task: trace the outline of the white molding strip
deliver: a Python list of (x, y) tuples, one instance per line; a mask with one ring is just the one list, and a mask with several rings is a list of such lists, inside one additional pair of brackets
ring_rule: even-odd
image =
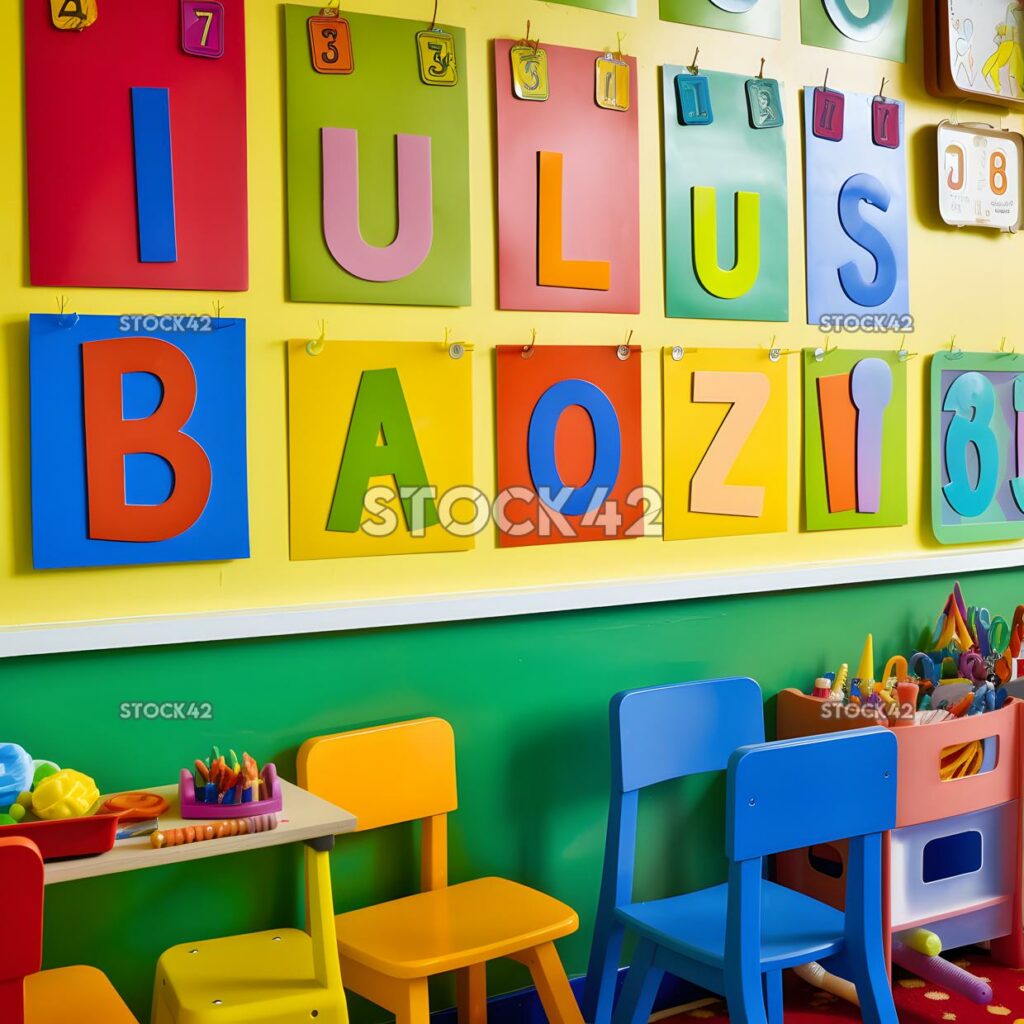
[(726, 574), (596, 582), (538, 588), (525, 588), (397, 598), (384, 600), (60, 623), (0, 628), (0, 658), (383, 628), (762, 593), (1004, 569), (1024, 565), (1024, 546), (965, 550), (914, 558), (821, 563)]

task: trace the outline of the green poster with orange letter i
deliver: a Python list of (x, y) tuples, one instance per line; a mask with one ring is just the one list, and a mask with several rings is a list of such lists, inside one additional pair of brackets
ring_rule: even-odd
[(463, 306), (471, 303), (470, 269), (468, 119), (465, 31), (445, 25), (431, 31), (421, 22), (294, 5), (285, 6), (286, 31), (287, 184), (290, 298), (297, 301)]
[(782, 84), (773, 79), (667, 65), (662, 70), (665, 189), (666, 312), (669, 317), (712, 319), (782, 321), (788, 320), (788, 232), (786, 159)]

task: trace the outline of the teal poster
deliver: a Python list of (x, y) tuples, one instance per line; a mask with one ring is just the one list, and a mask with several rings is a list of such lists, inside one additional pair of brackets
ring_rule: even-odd
[[(789, 317), (787, 178), (782, 84), (774, 80), (703, 70), (695, 77), (687, 67), (666, 65), (662, 70), (666, 269), (666, 316), (679, 318), (784, 321)], [(697, 123), (687, 112), (698, 85), (707, 105)]]

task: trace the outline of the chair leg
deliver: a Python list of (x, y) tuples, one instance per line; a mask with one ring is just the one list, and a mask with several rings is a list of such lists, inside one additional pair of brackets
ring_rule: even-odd
[(582, 1014), (557, 951), (553, 943), (548, 942), (514, 954), (509, 957), (524, 964), (529, 969), (541, 1002), (550, 1024), (583, 1024)]
[(613, 1018), (614, 1024), (647, 1024), (665, 971), (654, 966), (654, 958), (658, 947), (650, 940), (642, 939), (637, 944)]
[(583, 995), (583, 1012), (586, 1020), (592, 1024), (610, 1024), (615, 996), (617, 979), (625, 930), (611, 915), (600, 916), (600, 911), (595, 930)]
[(784, 1014), (783, 1005), (782, 971), (765, 972), (764, 979), (768, 1024), (783, 1024)]
[(486, 1024), (487, 1016), (486, 963), (481, 963), (459, 970), (456, 978), (458, 1017), (459, 1024)]
[(878, 963), (877, 958), (869, 958), (859, 971), (856, 987), (860, 1005), (861, 1018), (864, 1024), (898, 1024), (898, 1019), (889, 978), (882, 964)]
[(429, 1002), (428, 984), (426, 979), (418, 979), (409, 982), (396, 992), (393, 1004), (389, 1007), (395, 1014), (395, 1024), (429, 1024), (430, 1011)]

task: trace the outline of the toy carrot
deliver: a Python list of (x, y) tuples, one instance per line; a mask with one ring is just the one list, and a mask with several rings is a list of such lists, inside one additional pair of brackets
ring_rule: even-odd
[(193, 826), (154, 832), (151, 837), (151, 845), (157, 849), (267, 831), (275, 830), (278, 826), (278, 818), (275, 813), (253, 817), (228, 820), (202, 825)]

